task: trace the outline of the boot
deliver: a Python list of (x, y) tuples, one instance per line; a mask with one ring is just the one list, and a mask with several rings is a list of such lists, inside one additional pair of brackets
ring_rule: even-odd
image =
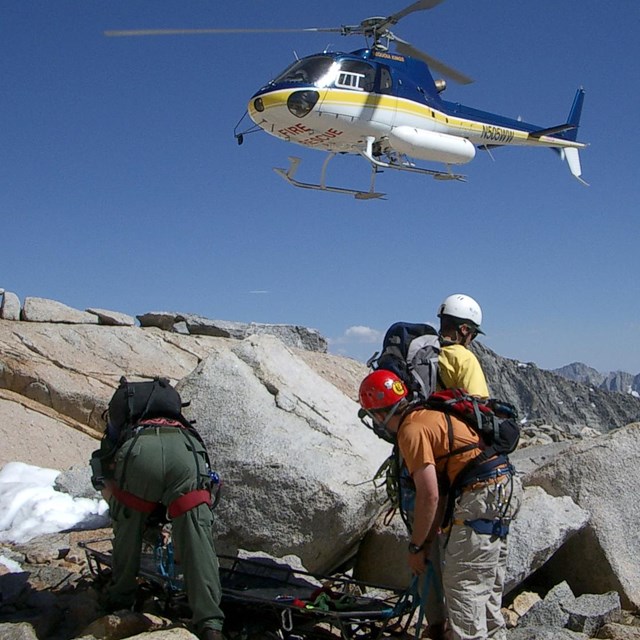
[(426, 637), (433, 640), (446, 640), (447, 636), (445, 632), (445, 622), (435, 623), (428, 626), (427, 630)]
[(207, 628), (202, 631), (199, 636), (201, 640), (226, 640), (226, 639), (221, 630)]

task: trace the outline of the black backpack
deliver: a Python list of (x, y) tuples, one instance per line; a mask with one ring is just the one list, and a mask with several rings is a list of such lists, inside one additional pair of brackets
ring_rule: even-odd
[(438, 380), (438, 358), (441, 348), (438, 332), (434, 327), (428, 324), (397, 322), (389, 327), (383, 339), (382, 351), (379, 356), (377, 351), (367, 362), (367, 366), (373, 369), (385, 369), (393, 372), (406, 384), (413, 400), (428, 398), (435, 391)]
[[(91, 482), (96, 490), (101, 490), (105, 487), (107, 480), (112, 479), (115, 466), (113, 456), (126, 440), (139, 435), (137, 428), (143, 421), (155, 418), (165, 418), (179, 422), (189, 436), (197, 439), (203, 447), (207, 474), (198, 478), (199, 489), (208, 488), (214, 493), (211, 505), (212, 510), (217, 504), (220, 497), (221, 482), (217, 473), (213, 471), (205, 443), (193, 425), (195, 421), (188, 420), (182, 413), (182, 408), (188, 406), (190, 402), (183, 402), (177, 390), (172, 386), (167, 378), (157, 377), (150, 381), (130, 382), (123, 376), (108, 405), (108, 410), (102, 415), (108, 419), (100, 449), (93, 452), (90, 463), (92, 470)], [(157, 522), (166, 522), (164, 507), (153, 512), (150, 517)], [(125, 472), (130, 452), (124, 458), (122, 476), (126, 477)]]
[(434, 392), (424, 402), (420, 402), (417, 406), (444, 412), (453, 415), (462, 420), (480, 435), (483, 449), (482, 460), (497, 454), (506, 456), (516, 450), (520, 437), (520, 426), (517, 421), (518, 415), (514, 406), (506, 402), (493, 399), (484, 402), (475, 397), (469, 395), (464, 389), (456, 388)]
[(179, 394), (166, 378), (157, 377), (150, 381), (130, 382), (123, 376), (108, 405), (108, 436), (110, 440), (119, 440), (129, 428), (145, 419), (161, 417), (179, 421), (186, 426), (190, 424), (182, 414), (182, 408), (189, 403), (183, 403)]

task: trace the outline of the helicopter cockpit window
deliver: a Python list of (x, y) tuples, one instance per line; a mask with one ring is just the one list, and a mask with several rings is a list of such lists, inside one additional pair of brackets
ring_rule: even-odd
[(336, 87), (361, 91), (372, 91), (374, 87), (375, 77), (375, 71), (373, 67), (366, 63), (355, 60), (341, 60), (340, 67), (335, 84)]
[[(312, 84), (318, 86), (325, 86), (334, 78), (332, 73), (334, 62), (333, 58), (322, 56), (314, 56), (316, 57), (305, 58), (294, 63), (284, 72), (273, 81), (275, 84), (287, 82), (306, 84)], [(332, 77), (327, 78), (328, 74)]]

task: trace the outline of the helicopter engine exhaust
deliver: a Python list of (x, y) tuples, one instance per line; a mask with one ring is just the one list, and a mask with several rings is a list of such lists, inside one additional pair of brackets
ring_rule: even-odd
[(468, 139), (409, 126), (399, 126), (393, 128), (387, 137), (392, 148), (401, 153), (419, 159), (450, 164), (464, 164), (469, 162), (475, 157), (476, 151), (475, 147)]

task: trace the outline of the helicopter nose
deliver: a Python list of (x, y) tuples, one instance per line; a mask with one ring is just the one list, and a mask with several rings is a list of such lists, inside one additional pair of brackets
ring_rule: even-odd
[(295, 116), (299, 118), (305, 117), (313, 108), (316, 104), (319, 98), (319, 92), (312, 90), (303, 90), (292, 93), (287, 100), (287, 106), (290, 112)]

